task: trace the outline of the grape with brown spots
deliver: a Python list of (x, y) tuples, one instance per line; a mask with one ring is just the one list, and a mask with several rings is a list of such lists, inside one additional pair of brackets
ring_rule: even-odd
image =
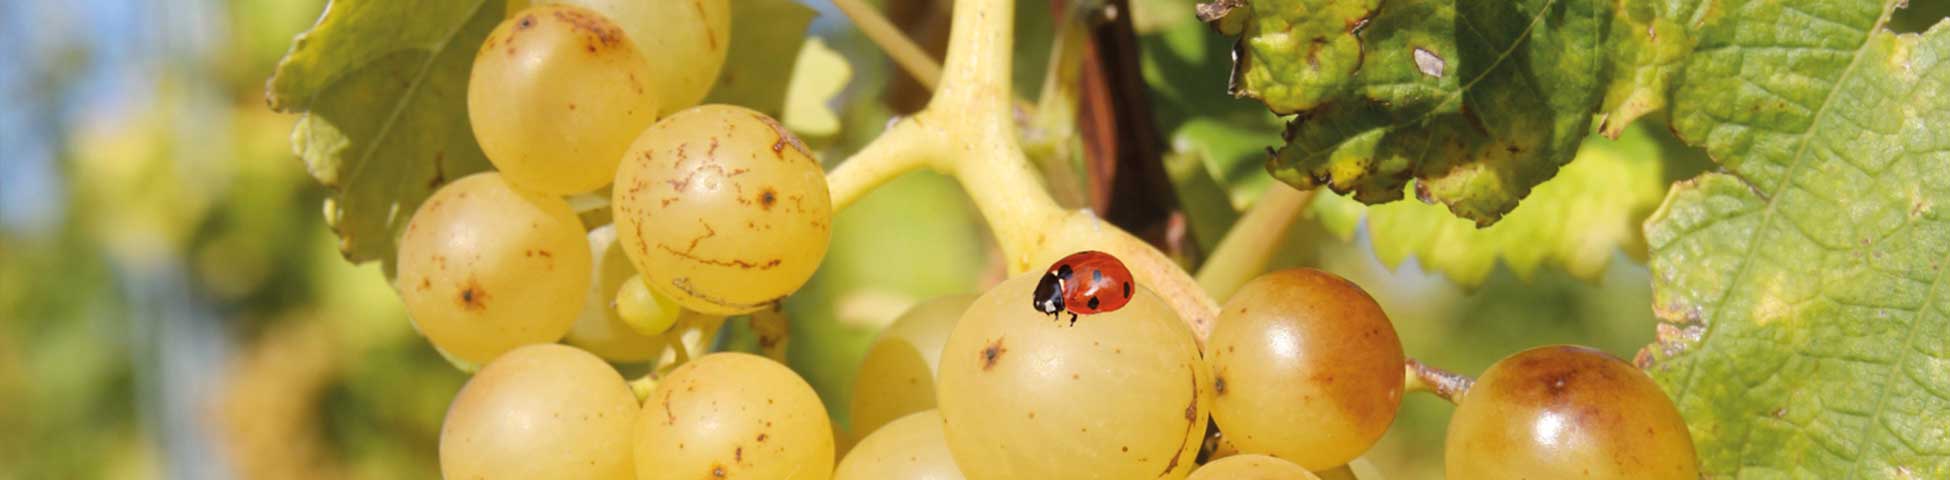
[(971, 295), (955, 295), (934, 299), (912, 307), (882, 331), (869, 349), (854, 380), (851, 406), (852, 434), (863, 438), (891, 421), (916, 412), (933, 409), (936, 405), (935, 384), (941, 353), (954, 326), (977, 296)]
[(942, 351), (936, 395), (954, 459), (970, 479), (1184, 478), (1192, 469), (1208, 423), (1210, 375), (1190, 329), (1161, 298), (1140, 284), (1130, 302), (1118, 310), (1082, 316), (1074, 326), (1038, 311), (1030, 300), (1041, 275), (1029, 274), (1011, 277), (977, 299), (965, 312)]
[(1224, 305), (1206, 345), (1217, 394), (1212, 414), (1221, 432), (1243, 451), (1267, 454), (1294, 462), (1305, 468), (1319, 470), (1345, 464), (1368, 449), (1385, 433), (1395, 417), (1403, 389), (1404, 353), (1393, 326), (1378, 304), (1362, 288), (1334, 274), (1312, 269), (1293, 269), (1264, 274), (1241, 287)]
[(725, 105), (704, 105), (673, 114), (642, 132), (630, 149), (617, 173), (612, 202), (619, 242), (652, 289), (692, 311), (731, 316), (766, 308), (804, 285), (825, 255), (829, 243), (832, 209), (824, 171), (803, 144), (772, 118), (747, 108)]
[(1490, 367), (1463, 395), (1449, 425), (1444, 459), (1447, 478), (1454, 480), (1522, 478), (1605, 479), (1700, 479), (1698, 462), (1688, 429), (1670, 399), (1642, 370), (1602, 352), (1583, 347), (1559, 345), (1534, 348), (1506, 357)]
[(564, 345), (547, 344), (521, 347), (497, 358), (468, 381), (449, 407), (439, 437), (439, 458), (443, 477), (451, 479), (555, 479), (630, 480), (633, 476), (630, 446), (633, 420), (638, 413), (636, 399), (619, 373), (592, 354)]
[(486, 172), (461, 178), (440, 188), (415, 212), (399, 243), (396, 287), (415, 326), (439, 349), (462, 360), (480, 365), (517, 346), (558, 341), (572, 327), (585, 300), (590, 279), (591, 255), (583, 227), (566, 202), (556, 197), (517, 190), (496, 173)]
[(661, 379), (644, 402), (635, 426), (634, 453), (638, 480), (733, 478), (823, 480), (833, 475), (835, 443), (827, 412), (810, 385), (785, 366), (763, 357), (742, 353), (714, 353), (691, 360)]
[(468, 118), (483, 153), (513, 183), (531, 191), (562, 195), (590, 192), (608, 184), (632, 139), (655, 120), (660, 107), (650, 65), (621, 28), (599, 13), (576, 6), (544, 5), (521, 10), (500, 24), (488, 37), (475, 57), (467, 89)]
[(838, 480), (878, 480), (889, 479), (912, 480), (961, 480), (965, 478), (957, 466), (946, 444), (943, 420), (937, 411), (926, 410), (899, 418), (868, 435), (846, 455), (837, 468), (834, 478)]
[(649, 81), (662, 113), (666, 114), (697, 105), (713, 86), (726, 59), (731, 31), (729, 0), (542, 0), (536, 4), (569, 4), (581, 6), (603, 14), (622, 28), (646, 59), (652, 59)]

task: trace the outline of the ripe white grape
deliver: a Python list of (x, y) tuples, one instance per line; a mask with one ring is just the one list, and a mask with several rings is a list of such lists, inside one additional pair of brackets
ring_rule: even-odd
[(899, 418), (863, 438), (840, 463), (834, 475), (835, 480), (873, 480), (890, 479), (913, 480), (960, 480), (964, 479), (947, 447), (942, 418), (937, 411), (927, 410)]
[(1188, 480), (1319, 480), (1319, 477), (1296, 464), (1279, 458), (1256, 454), (1244, 454), (1230, 456), (1210, 462), (1200, 467), (1191, 474)]
[[(636, 276), (634, 268), (615, 241), (614, 226), (606, 225), (590, 230), (587, 236), (591, 251), (594, 256), (589, 288), (580, 314), (563, 341), (614, 362), (638, 362), (650, 360), (664, 348), (667, 342), (656, 336), (639, 333), (622, 319), (612, 305), (617, 293), (626, 280)], [(677, 313), (672, 310), (673, 320)]]
[(1016, 275), (982, 295), (963, 315), (942, 352), (937, 398), (955, 461), (971, 479), (1073, 478), (1183, 478), (1194, 466), (1194, 458), (1204, 436), (1210, 402), (1209, 375), (1191, 331), (1162, 299), (1140, 285), (1134, 297), (1119, 310), (1082, 316), (1072, 327), (1066, 315), (1055, 319), (1036, 310), (1031, 301), (1040, 275)]
[(881, 332), (864, 358), (854, 381), (851, 408), (852, 434), (865, 437), (889, 422), (913, 413), (935, 408), (935, 381), (942, 350), (956, 323), (977, 296), (971, 295), (955, 295), (935, 299), (912, 307)]
[(440, 433), (439, 456), (443, 477), (453, 479), (632, 479), (633, 473), (630, 447), (631, 429), (638, 411), (636, 399), (622, 377), (600, 358), (572, 347), (555, 344), (523, 346), (496, 358), (467, 382), (450, 406)]
[(614, 219), (622, 246), (653, 289), (693, 311), (722, 315), (735, 315), (763, 309), (801, 287), (816, 269), (828, 248), (832, 211), (823, 169), (798, 140), (771, 118), (746, 108), (724, 105), (705, 105), (673, 114), (644, 131), (630, 149), (617, 173), (613, 194)]
[(497, 173), (485, 172), (464, 177), (440, 188), (417, 209), (399, 243), (397, 286), (413, 323), (441, 351), (479, 365), (516, 346), (557, 341), (571, 328), (588, 291), (591, 257), (582, 224), (561, 198), (515, 190)]
[(825, 410), (811, 386), (784, 365), (756, 355), (729, 352), (709, 354), (693, 359), (660, 380), (643, 405), (636, 424), (634, 448), (637, 480), (716, 478), (735, 478), (823, 480), (831, 477), (834, 461), (834, 436)]
[(1317, 470), (1345, 464), (1367, 450), (1385, 433), (1395, 417), (1403, 386), (1404, 356), (1394, 328), (1378, 304), (1357, 285), (1330, 273), (1307, 268), (1268, 273), (1245, 284), (1225, 304), (1206, 343), (1217, 395), (1212, 414), (1219, 430), (1243, 451), (1268, 454)]
[(634, 137), (656, 119), (659, 108), (649, 65), (620, 27), (596, 12), (575, 6), (545, 5), (521, 10), (497, 26), (477, 53), (467, 91), (469, 122), (484, 154), (511, 182), (529, 190), (560, 195), (590, 192), (612, 181), (618, 161)]
[(715, 82), (726, 59), (731, 31), (729, 0), (540, 0), (539, 4), (557, 3), (578, 5), (603, 14), (621, 27), (645, 57), (652, 60), (650, 79), (662, 113), (667, 114), (696, 105), (706, 96)]

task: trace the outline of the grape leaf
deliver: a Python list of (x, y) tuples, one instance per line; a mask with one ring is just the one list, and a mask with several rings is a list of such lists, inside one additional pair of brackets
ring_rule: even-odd
[(1698, 45), (1672, 77), (1671, 116), (1676, 134), (1702, 147), (1725, 168), (1677, 186), (1646, 225), (1661, 338), (1639, 357), (1685, 413), (1709, 478), (1950, 478), (1950, 331), (1950, 290), (1945, 277), (1950, 248), (1950, 137), (1940, 130), (1950, 124), (1950, 22), (1938, 23), (1924, 34), (1897, 34), (1883, 28), (1903, 1), (1723, 0), (1673, 14), (1692, 28)]
[(297, 37), (268, 84), (267, 101), (274, 110), (304, 114), (292, 136), (293, 147), (312, 176), (332, 191), (325, 205), (326, 220), (339, 236), (341, 253), (352, 262), (392, 259), (396, 237), (419, 203), (445, 182), (490, 167), (472, 135), (466, 112), (467, 77), (477, 49), (505, 12), (501, 0), (448, 0), (413, 2), (370, 0), (334, 0), (315, 26)]
[(1201, 14), (1221, 30), (1241, 28), (1234, 73), (1234, 93), (1259, 99), (1278, 114), (1297, 114), (1286, 127), (1285, 142), (1266, 165), (1274, 177), (1303, 190), (1323, 186), (1370, 204), (1400, 200), (1413, 178), (1419, 199), (1446, 204), (1451, 212), (1484, 226), (1493, 223), (1573, 157), (1609, 85), (1613, 62), (1610, 51), (1615, 2), (1606, 0), (1536, 0), (1452, 2), (1421, 0), (1244, 0), (1203, 5)]
[(1385, 263), (1394, 267), (1413, 255), (1424, 269), (1440, 272), (1456, 283), (1467, 286), (1482, 285), (1500, 260), (1520, 277), (1528, 279), (1541, 266), (1556, 266), (1581, 279), (1595, 280), (1619, 250), (1642, 258), (1645, 250), (1639, 226), (1664, 197), (1669, 182), (1656, 144), (1641, 126), (1626, 131), (1623, 140), (1587, 140), (1575, 161), (1563, 168), (1554, 180), (1538, 186), (1525, 202), (1495, 225), (1479, 228), (1472, 222), (1452, 216), (1443, 207), (1414, 201), (1366, 206), (1340, 195), (1316, 196), (1313, 210), (1327, 229), (1347, 239), (1365, 215), (1375, 253)]
[(726, 103), (744, 106), (774, 117), (783, 116), (788, 83), (791, 78), (801, 49), (806, 40), (806, 31), (817, 12), (792, 0), (731, 0), (732, 35), (725, 65), (704, 103)]

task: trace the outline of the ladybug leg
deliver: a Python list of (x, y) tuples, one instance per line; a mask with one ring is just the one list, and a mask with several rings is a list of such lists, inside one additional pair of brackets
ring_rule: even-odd
[(1077, 320), (1077, 314), (1073, 312), (1072, 311), (1070, 321), (1069, 323), (1073, 328)]

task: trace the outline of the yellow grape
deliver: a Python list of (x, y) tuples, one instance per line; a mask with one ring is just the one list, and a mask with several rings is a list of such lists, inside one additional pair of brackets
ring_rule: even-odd
[(706, 105), (673, 114), (644, 131), (630, 149), (617, 173), (613, 196), (614, 219), (622, 246), (653, 289), (693, 311), (722, 315), (749, 313), (766, 307), (801, 287), (814, 271), (828, 248), (832, 210), (823, 169), (800, 142), (770, 117), (738, 106)]
[(635, 396), (619, 374), (595, 355), (556, 343), (521, 347), (502, 355), (471, 378), (454, 399), (443, 422), (439, 442), (439, 459), (443, 476), (452, 479), (632, 479), (633, 471), (629, 445), (638, 409)]
[(835, 480), (875, 480), (890, 479), (913, 480), (960, 480), (965, 478), (957, 467), (947, 447), (942, 418), (937, 411), (927, 410), (899, 418), (863, 438), (840, 463), (834, 476)]
[(412, 321), (432, 343), (446, 353), (479, 365), (510, 349), (527, 344), (556, 342), (571, 328), (588, 292), (591, 255), (582, 225), (568, 205), (560, 198), (515, 190), (493, 171), (461, 178), (440, 188), (416, 210), (398, 246), (397, 285)]
[(956, 323), (977, 296), (971, 295), (955, 295), (935, 299), (912, 307), (881, 332), (864, 357), (854, 382), (850, 409), (853, 435), (866, 436), (889, 422), (916, 412), (935, 408), (935, 382), (941, 351)]
[(1194, 457), (1203, 441), (1211, 397), (1208, 372), (1191, 331), (1162, 299), (1141, 285), (1127, 304), (1117, 310), (1082, 316), (1072, 327), (1067, 316), (1056, 319), (1036, 311), (1031, 297), (1041, 275), (1027, 274), (1008, 279), (978, 298), (961, 318), (942, 352), (936, 393), (953, 457), (970, 479), (1183, 478), (1194, 466)]
[(1449, 423), (1444, 459), (1447, 479), (1458, 480), (1522, 478), (1640, 479), (1700, 479), (1697, 456), (1687, 426), (1663, 390), (1638, 368), (1600, 351), (1582, 347), (1561, 345), (1538, 347), (1506, 357), (1490, 367), (1463, 395)]
[[(624, 321), (612, 306), (612, 302), (620, 288), (627, 280), (636, 276), (634, 268), (615, 241), (615, 232), (612, 226), (606, 225), (592, 230), (586, 235), (594, 257), (589, 289), (580, 314), (571, 330), (565, 335), (564, 342), (584, 349), (607, 360), (618, 362), (640, 362), (652, 359), (662, 350), (666, 342), (656, 336), (639, 333)], [(669, 315), (673, 320), (677, 313), (673, 310)]]
[(1366, 451), (1385, 433), (1395, 417), (1401, 399), (1405, 359), (1396, 331), (1379, 305), (1358, 286), (1331, 273), (1310, 269), (1293, 269), (1264, 274), (1243, 286), (1225, 303), (1207, 342), (1216, 395), (1213, 415), (1219, 430), (1242, 451), (1269, 454), (1317, 471), (1344, 464)]
[(646, 58), (653, 60), (650, 78), (662, 113), (670, 113), (696, 105), (704, 98), (716, 81), (728, 51), (731, 28), (729, 0), (540, 0), (540, 4), (557, 3), (578, 5), (603, 14), (620, 26)]
[(1257, 454), (1243, 454), (1230, 456), (1210, 462), (1200, 467), (1191, 474), (1188, 480), (1319, 480), (1319, 477), (1298, 465), (1280, 458)]
[(710, 354), (693, 359), (661, 379), (644, 403), (637, 420), (634, 446), (637, 480), (716, 478), (736, 478), (822, 480), (830, 478), (834, 463), (834, 435), (825, 410), (811, 386), (784, 365), (756, 355), (726, 352)]
[(612, 181), (619, 160), (633, 138), (655, 120), (659, 107), (648, 63), (627, 38), (622, 29), (596, 12), (575, 6), (545, 5), (528, 8), (511, 16), (491, 32), (475, 58), (467, 91), (469, 120), (478, 143), (491, 162), (515, 184), (529, 190), (560, 195), (590, 192)]
[(614, 310), (628, 327), (642, 334), (657, 335), (668, 331), (675, 323), (682, 310), (676, 303), (649, 289), (640, 275), (635, 275), (626, 280), (616, 293)]

